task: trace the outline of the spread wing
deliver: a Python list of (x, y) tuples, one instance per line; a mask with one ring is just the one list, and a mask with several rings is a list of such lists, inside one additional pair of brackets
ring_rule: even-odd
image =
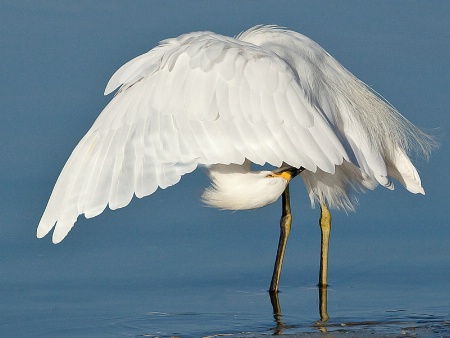
[[(351, 163), (357, 167), (364, 177), (356, 177), (353, 183), (373, 188), (371, 179), (390, 189), (394, 187), (391, 177), (397, 179), (412, 193), (424, 193), (418, 174), (406, 153), (414, 151), (427, 155), (436, 144), (432, 138), (421, 131), (405, 118), (393, 107), (368, 86), (358, 79), (316, 43), (304, 35), (275, 26), (256, 26), (240, 34), (238, 39), (258, 45), (276, 52), (278, 56), (289, 63), (299, 76), (300, 83), (310, 101), (322, 111), (333, 126), (333, 130), (338, 136), (351, 159)], [(342, 177), (337, 176), (324, 179), (323, 175), (312, 175), (312, 180), (306, 185), (314, 185), (318, 182), (324, 183), (328, 190), (337, 190), (334, 194), (338, 198), (328, 197), (328, 201), (331, 205), (342, 204), (337, 201), (343, 197), (339, 190), (348, 178), (353, 176), (348, 173)], [(328, 191), (324, 191), (322, 195), (330, 195)], [(324, 181), (331, 181), (328, 186)], [(306, 172), (301, 176), (305, 178)]]
[(105, 91), (106, 95), (120, 86), (119, 90), (74, 150), (60, 174), (38, 228), (38, 237), (44, 237), (56, 224), (52, 241), (59, 242), (67, 235), (81, 213), (90, 218), (100, 214), (108, 204), (111, 210), (126, 206), (134, 195), (141, 197), (152, 194), (158, 187), (165, 188), (177, 183), (183, 175), (192, 171), (199, 165), (242, 163), (247, 159), (258, 164), (268, 163), (280, 167), (283, 162), (296, 167), (303, 167), (314, 172), (318, 169), (333, 174), (336, 166), (349, 158), (327, 118), (308, 97), (297, 74), (287, 63), (271, 50), (249, 43), (207, 32), (199, 32), (164, 41), (157, 47), (125, 64), (113, 75)]

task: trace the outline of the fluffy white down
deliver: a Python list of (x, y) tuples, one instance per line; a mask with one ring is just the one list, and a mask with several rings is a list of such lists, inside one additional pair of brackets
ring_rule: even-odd
[(241, 210), (261, 208), (278, 200), (285, 189), (288, 183), (284, 178), (278, 177), (267, 177), (272, 171), (257, 171), (253, 172), (249, 171), (249, 162), (247, 161), (243, 166), (233, 164), (229, 165), (214, 165), (209, 168), (209, 176), (211, 180), (211, 186), (205, 190), (202, 196), (202, 201), (209, 206), (220, 209), (231, 210)]

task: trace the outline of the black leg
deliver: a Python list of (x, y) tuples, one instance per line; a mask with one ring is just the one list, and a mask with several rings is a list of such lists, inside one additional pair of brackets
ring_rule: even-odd
[(280, 236), (274, 270), (271, 282), (269, 292), (278, 292), (279, 283), (282, 266), (285, 252), (286, 245), (289, 235), (291, 227), (292, 218), (291, 213), (290, 203), (289, 188), (289, 184), (283, 193), (282, 198), (282, 216), (280, 222)]

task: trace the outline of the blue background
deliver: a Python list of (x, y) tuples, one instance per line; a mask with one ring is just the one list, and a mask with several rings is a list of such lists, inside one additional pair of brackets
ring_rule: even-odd
[[(376, 333), (398, 320), (410, 323), (448, 323), (450, 302), (449, 194), (449, 118), (450, 2), (446, 1), (329, 1), (16, 1), (0, 0), (0, 88), (1, 107), (0, 142), (0, 334), (11, 336), (105, 335), (170, 334), (197, 335), (244, 332), (270, 333), (274, 324), (267, 292), (278, 239), (280, 202), (260, 210), (233, 213), (213, 210), (202, 206), (198, 198), (208, 183), (202, 169), (184, 177), (179, 184), (140, 200), (134, 199), (128, 207), (87, 220), (82, 215), (67, 238), (60, 245), (53, 245), (49, 236), (41, 240), (35, 239), (35, 231), (56, 180), (70, 153), (110, 99), (102, 95), (109, 77), (124, 63), (154, 47), (160, 40), (193, 31), (206, 30), (232, 36), (257, 24), (277, 24), (302, 33), (316, 41), (353, 73), (385, 97), (414, 124), (437, 136), (441, 144), (428, 162), (419, 158), (416, 162), (427, 196), (409, 194), (398, 184), (394, 192), (381, 188), (360, 196), (357, 213), (334, 212), (331, 239), (329, 310), (331, 324), (373, 320)], [(301, 180), (291, 183), (294, 222), (281, 281), (281, 297), (284, 321), (293, 325), (284, 332), (315, 331), (309, 327), (318, 319), (316, 285), (318, 273), (320, 234), (318, 224), (319, 211), (311, 209)]]

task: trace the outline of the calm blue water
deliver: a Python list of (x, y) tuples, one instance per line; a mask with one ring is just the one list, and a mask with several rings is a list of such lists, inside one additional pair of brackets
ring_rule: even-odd
[[(66, 241), (55, 246), (47, 239), (39, 241), (33, 238), (33, 229), (27, 229), (36, 208), (31, 204), (32, 211), (20, 216), (18, 206), (10, 201), (19, 199), (20, 192), (1, 202), (17, 213), (11, 218), (19, 221), (13, 225), (23, 229), (2, 236), (0, 293), (1, 303), (0, 336), (171, 336), (210, 336), (220, 334), (248, 335), (318, 333), (324, 328), (333, 332), (370, 333), (396, 335), (418, 332), (423, 336), (434, 336), (433, 331), (447, 337), (450, 333), (450, 280), (447, 239), (435, 235), (447, 236), (448, 232), (436, 227), (433, 232), (409, 232), (410, 226), (419, 227), (416, 223), (406, 224), (397, 221), (378, 223), (379, 218), (364, 220), (363, 211), (347, 216), (336, 213), (332, 235), (330, 265), (330, 287), (328, 291), (328, 312), (330, 319), (326, 325), (315, 324), (320, 318), (317, 282), (319, 253), (319, 229), (314, 211), (298, 206), (281, 281), (280, 305), (282, 318), (276, 322), (267, 290), (278, 238), (278, 204), (259, 211), (238, 213), (218, 212), (203, 208), (188, 195), (198, 187), (184, 180), (179, 187), (157, 193), (155, 200), (137, 200), (123, 210), (107, 213), (96, 223), (82, 219)], [(165, 211), (175, 201), (178, 213), (194, 213), (184, 218)], [(301, 186), (293, 189), (293, 200), (300, 199)], [(193, 181), (203, 181), (200, 173), (192, 176)], [(7, 223), (3, 228), (12, 229)]]
[[(448, 210), (449, 177), (448, 106), (449, 81), (448, 2), (370, 3), (351, 1), (337, 3), (279, 2), (173, 2), (109, 1), (105, 3), (50, 1), (2, 1), (0, 19), (2, 36), (0, 96), (2, 104), (0, 131), (0, 337), (178, 336), (255, 336), (276, 334), (322, 336), (326, 330), (334, 336), (450, 336), (450, 232)], [(328, 323), (320, 323), (318, 279), (320, 235), (318, 224), (319, 211), (309, 209), (309, 201), (300, 182), (293, 182), (291, 190), (294, 221), (281, 279), (280, 313), (274, 315), (268, 291), (278, 239), (280, 203), (255, 211), (230, 213), (204, 208), (197, 199), (208, 182), (201, 170), (183, 178), (178, 185), (141, 200), (134, 199), (129, 207), (88, 220), (81, 217), (65, 241), (54, 246), (48, 238), (37, 240), (34, 233), (56, 179), (70, 152), (110, 98), (101, 97), (109, 76), (123, 63), (153, 47), (161, 39), (204, 28), (231, 36), (257, 23), (276, 23), (307, 34), (383, 95), (416, 124), (432, 130), (442, 143), (429, 162), (417, 161), (427, 196), (414, 196), (400, 187), (393, 192), (383, 189), (361, 195), (357, 213), (334, 212), (330, 249), (330, 286), (328, 290)]]

